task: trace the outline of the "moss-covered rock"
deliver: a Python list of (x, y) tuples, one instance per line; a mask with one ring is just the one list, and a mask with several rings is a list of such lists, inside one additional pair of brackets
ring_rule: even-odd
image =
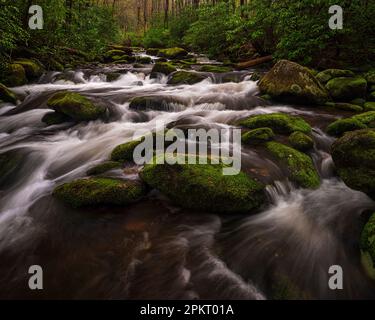
[(353, 100), (349, 103), (351, 104), (363, 107), (366, 101), (365, 99), (361, 98), (357, 98)]
[(354, 77), (355, 75), (352, 71), (348, 70), (334, 69), (327, 69), (317, 74), (316, 77), (319, 81), (325, 84), (326, 83), (330, 80), (334, 78), (343, 77)]
[(242, 172), (236, 175), (223, 175), (223, 169), (224, 165), (206, 164), (156, 164), (155, 159), (153, 164), (149, 164), (144, 167), (140, 174), (141, 178), (149, 185), (167, 195), (173, 202), (182, 207), (186, 208), (209, 211), (217, 213), (248, 213), (255, 209), (259, 208), (266, 200), (264, 190), (265, 186), (251, 178)]
[(49, 112), (51, 113), (47, 113), (43, 116), (41, 121), (49, 126), (54, 125), (60, 124), (65, 122), (74, 121), (70, 117), (62, 113), (56, 112)]
[(17, 60), (13, 62), (20, 65), (24, 68), (26, 75), (27, 79), (32, 80), (39, 78), (43, 73), (44, 72), (43, 67), (38, 61), (29, 59), (17, 59)]
[(156, 73), (161, 73), (167, 75), (168, 75), (178, 70), (170, 63), (164, 62), (157, 62), (153, 67), (152, 72), (151, 74), (155, 76)]
[(374, 199), (375, 199), (375, 131), (372, 129), (365, 129), (346, 133), (344, 136), (335, 141), (332, 147), (332, 157), (339, 176), (350, 188), (364, 192)]
[(163, 57), (169, 59), (182, 59), (188, 56), (188, 52), (184, 49), (176, 47), (174, 48), (160, 49), (158, 53), (158, 56)]
[(364, 105), (364, 111), (375, 111), (375, 102), (366, 102)]
[(233, 70), (229, 67), (216, 65), (205, 65), (200, 68), (201, 73), (202, 72), (220, 73), (232, 72), (231, 71)]
[(313, 148), (314, 144), (314, 143), (313, 139), (309, 136), (301, 132), (293, 132), (289, 137), (289, 142), (292, 147), (300, 151), (305, 152)]
[(146, 51), (147, 54), (153, 56), (158, 56), (160, 49), (158, 48), (148, 48)]
[(121, 73), (111, 72), (112, 73), (107, 73), (106, 75), (106, 79), (108, 82), (112, 82), (117, 80), (121, 77)]
[(142, 142), (142, 138), (137, 140), (129, 141), (129, 142), (122, 144), (118, 145), (112, 152), (111, 155), (111, 160), (116, 162), (121, 161), (121, 162), (126, 161), (133, 161), (133, 157), (134, 149)]
[(5, 73), (3, 77), (4, 79), (4, 84), (11, 87), (21, 86), (27, 83), (26, 75), (25, 70), (20, 64), (13, 63), (9, 65), (8, 65), (5, 71)]
[(173, 85), (187, 84), (191, 85), (197, 83), (198, 83), (206, 79), (205, 75), (194, 72), (181, 71), (177, 71), (170, 76), (172, 77), (168, 80), (168, 84)]
[(146, 56), (137, 56), (135, 59), (135, 60), (137, 63), (148, 64), (152, 63), (152, 59), (150, 57)]
[(271, 155), (283, 164), (288, 170), (289, 174), (289, 178), (298, 185), (304, 188), (317, 188), (320, 184), (320, 179), (318, 174), (315, 168), (312, 160), (309, 156), (283, 144), (276, 142), (269, 142), (265, 144), (267, 149), (271, 154)]
[(300, 131), (306, 133), (310, 133), (311, 129), (310, 125), (302, 119), (302, 118), (281, 113), (273, 113), (271, 114), (267, 114), (251, 116), (247, 118), (240, 121), (239, 125), (246, 127), (250, 129), (254, 129), (267, 127), (272, 129), (276, 133), (285, 134), (289, 134), (296, 131)]
[(179, 100), (177, 98), (166, 96), (145, 96), (141, 97), (136, 97), (132, 99), (130, 103), (129, 108), (133, 110), (144, 111), (151, 110), (164, 111), (168, 111), (169, 109), (170, 104), (174, 103), (183, 105), (186, 102)]
[(346, 118), (348, 119), (341, 119), (336, 121), (332, 123), (328, 126), (326, 131), (329, 135), (333, 136), (338, 137), (342, 136), (345, 133), (349, 131), (359, 130), (362, 129), (366, 129), (367, 127), (366, 125), (359, 121), (351, 118)]
[(325, 104), (328, 106), (340, 110), (354, 112), (361, 112), (363, 111), (363, 107), (349, 103), (337, 103), (329, 102)]
[(87, 171), (87, 175), (97, 175), (102, 174), (113, 169), (121, 168), (121, 163), (116, 161), (106, 161), (91, 168)]
[(263, 143), (269, 141), (273, 139), (275, 135), (272, 129), (270, 128), (257, 128), (259, 129), (254, 129), (247, 132), (242, 135), (242, 142), (245, 144), (254, 145)]
[(130, 180), (123, 180), (108, 178), (92, 178), (90, 179), (82, 179), (64, 184), (56, 188), (53, 193), (54, 196), (62, 201), (75, 208), (100, 205), (127, 205), (135, 202), (141, 199), (145, 193), (145, 186), (139, 182)]
[(375, 212), (370, 218), (363, 230), (361, 236), (360, 244), (362, 257), (362, 263), (367, 273), (371, 278), (375, 280)]
[(366, 96), (367, 83), (364, 78), (356, 78), (338, 77), (340, 78), (335, 78), (329, 81), (326, 85), (326, 87), (330, 94), (333, 99), (339, 101), (350, 101), (356, 98), (362, 98)]
[(9, 102), (13, 104), (16, 104), (17, 100), (17, 98), (15, 94), (5, 86), (4, 85), (0, 83), (0, 100), (4, 101), (5, 102)]
[(327, 91), (322, 85), (311, 73), (308, 69), (296, 63), (285, 60), (281, 60), (260, 80), (259, 85), (262, 94), (268, 94), (276, 100), (284, 102), (302, 104), (323, 104), (328, 101), (329, 97)]
[(49, 99), (47, 103), (49, 107), (59, 113), (65, 114), (67, 116), (77, 121), (86, 121), (95, 120), (103, 116), (106, 111), (106, 108), (99, 106), (94, 105), (89, 99), (77, 93), (69, 92), (60, 92), (55, 94)]
[(364, 124), (369, 128), (375, 128), (375, 111), (371, 111), (359, 114), (357, 114), (351, 118), (359, 121)]
[(367, 81), (369, 85), (375, 85), (375, 70), (371, 70), (365, 74), (365, 78)]

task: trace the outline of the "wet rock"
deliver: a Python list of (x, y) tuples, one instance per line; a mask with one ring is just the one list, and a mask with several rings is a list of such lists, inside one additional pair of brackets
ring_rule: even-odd
[(12, 150), (4, 153), (0, 154), (0, 188), (2, 189), (3, 186), (5, 186), (13, 180), (14, 176), (18, 172), (21, 167), (22, 163), (23, 158), (24, 160), (25, 154), (19, 150)]
[(108, 82), (112, 82), (117, 80), (121, 77), (121, 73), (107, 73), (106, 76), (106, 78)]
[(371, 278), (375, 280), (375, 212), (369, 220), (362, 231), (360, 243), (361, 251), (361, 258), (362, 264), (366, 272)]
[(288, 140), (291, 146), (296, 149), (300, 151), (304, 152), (308, 151), (312, 149), (314, 145), (314, 142), (312, 138), (305, 134), (301, 132), (295, 132), (290, 135)]
[(336, 121), (332, 123), (328, 126), (326, 131), (330, 135), (339, 137), (343, 135), (345, 132), (363, 129), (370, 128), (375, 128), (375, 111), (371, 111), (356, 115), (350, 118), (342, 119)]
[(365, 79), (361, 78), (351, 78), (342, 77), (338, 78), (335, 78), (329, 81), (326, 85), (326, 87), (330, 94), (333, 99), (339, 101), (350, 101), (356, 98), (362, 98), (366, 96), (367, 83)]
[(320, 183), (320, 179), (318, 173), (315, 168), (312, 159), (307, 155), (303, 153), (285, 145), (277, 142), (266, 142), (266, 148), (272, 156), (288, 169), (289, 174), (289, 178), (299, 186), (305, 188), (315, 188), (319, 187)]
[(327, 91), (316, 78), (312, 75), (308, 69), (296, 63), (285, 60), (281, 60), (260, 80), (259, 85), (262, 94), (269, 94), (274, 99), (284, 102), (302, 104), (314, 104), (312, 105), (321, 104), (327, 102), (329, 98)]
[(26, 75), (25, 70), (20, 64), (12, 63), (6, 68), (4, 76), (3, 75), (4, 80), (4, 84), (11, 87), (21, 86), (27, 83)]
[(43, 117), (41, 121), (49, 126), (54, 125), (56, 125), (71, 121), (74, 121), (70, 117), (62, 113), (56, 112), (49, 112), (51, 113), (46, 113)]
[(151, 110), (164, 111), (175, 110), (172, 106), (174, 104), (184, 106), (185, 102), (175, 97), (161, 96), (146, 96), (144, 97), (137, 97), (131, 100), (129, 108), (133, 110), (144, 111)]
[(247, 132), (242, 135), (242, 141), (244, 144), (255, 145), (263, 143), (269, 141), (273, 139), (275, 135), (272, 129), (270, 128), (257, 128), (259, 129), (254, 129)]
[(274, 113), (270, 114), (267, 114), (251, 116), (239, 122), (239, 125), (243, 126), (250, 129), (254, 129), (267, 127), (272, 129), (276, 133), (285, 134), (289, 134), (295, 131), (300, 131), (306, 133), (310, 133), (311, 129), (310, 125), (302, 119), (302, 118), (281, 113)]
[(164, 62), (157, 62), (154, 66), (151, 73), (151, 78), (155, 78), (157, 77), (157, 73), (161, 73), (167, 75), (168, 75), (178, 70), (170, 63)]
[(152, 63), (152, 59), (150, 57), (146, 56), (137, 56), (135, 60), (137, 63), (148, 64)]
[(343, 77), (354, 77), (355, 75), (352, 71), (348, 70), (334, 69), (327, 69), (317, 74), (316, 77), (319, 81), (325, 84), (326, 83), (330, 80), (334, 78)]
[(26, 59), (17, 59), (17, 60), (13, 62), (20, 65), (24, 68), (26, 75), (27, 79), (32, 80), (38, 79), (43, 73), (44, 69), (40, 62), (36, 60)]
[(57, 187), (52, 194), (60, 200), (75, 208), (90, 206), (105, 205), (117, 205), (119, 206), (131, 204), (141, 199), (145, 195), (146, 189), (144, 185), (138, 181), (128, 180), (123, 180), (108, 178), (92, 178), (88, 179), (82, 179), (67, 183)]
[(201, 73), (202, 72), (220, 73), (232, 72), (231, 71), (233, 70), (229, 67), (216, 65), (205, 65), (200, 68)]
[(105, 162), (104, 162), (91, 168), (87, 171), (87, 175), (91, 176), (92, 175), (97, 175), (102, 174), (113, 169), (121, 168), (121, 166), (122, 166), (120, 162), (112, 161), (107, 161)]
[(76, 121), (86, 121), (95, 120), (99, 118), (105, 114), (106, 110), (104, 107), (95, 105), (87, 98), (77, 93), (69, 92), (59, 92), (54, 95), (48, 100), (47, 105), (52, 109), (67, 116)]
[(188, 56), (188, 52), (184, 49), (176, 47), (174, 48), (160, 49), (158, 53), (158, 56), (169, 59), (182, 59), (187, 57)]
[(172, 77), (168, 80), (168, 84), (173, 85), (177, 85), (186, 84), (190, 85), (198, 83), (206, 79), (205, 75), (194, 72), (181, 71), (177, 71), (170, 76)]
[(130, 141), (126, 143), (119, 145), (112, 151), (111, 156), (111, 160), (116, 162), (133, 161), (133, 155), (135, 148), (142, 142), (142, 138), (138, 140)]
[[(140, 174), (141, 179), (150, 186), (160, 191), (167, 196), (176, 204), (185, 208), (196, 209), (210, 211), (217, 213), (249, 213), (263, 205), (266, 200), (264, 190), (265, 186), (248, 176), (242, 172), (237, 175), (223, 175), (223, 165), (205, 164), (176, 164), (172, 165), (166, 164), (157, 164), (149, 164), (144, 167)], [(185, 154), (180, 156), (187, 157)]]
[(325, 104), (328, 106), (340, 110), (354, 112), (361, 112), (363, 111), (363, 107), (361, 107), (361, 106), (349, 103), (337, 103), (329, 102)]
[(157, 56), (159, 53), (160, 49), (158, 48), (148, 48), (146, 51), (147, 54), (153, 56)]
[(15, 94), (5, 86), (4, 85), (0, 83), (0, 100), (4, 101), (5, 102), (9, 102), (13, 104), (16, 104), (17, 100), (17, 98)]
[(332, 157), (338, 174), (345, 184), (349, 186), (350, 188), (364, 192), (374, 199), (375, 199), (375, 131), (372, 129), (365, 129), (346, 133), (344, 136), (334, 142), (332, 146)]

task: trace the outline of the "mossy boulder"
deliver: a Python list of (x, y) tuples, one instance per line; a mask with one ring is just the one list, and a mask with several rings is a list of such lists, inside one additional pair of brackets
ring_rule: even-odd
[(47, 113), (43, 116), (41, 121), (49, 126), (53, 125), (57, 125), (65, 122), (74, 121), (70, 117), (62, 113), (56, 112), (51, 112)]
[(154, 79), (156, 73), (161, 73), (167, 75), (168, 75), (178, 70), (170, 63), (164, 62), (157, 62), (153, 67), (151, 74)]
[(99, 118), (105, 114), (106, 110), (104, 107), (95, 105), (87, 98), (77, 93), (69, 92), (60, 92), (55, 94), (48, 100), (47, 105), (52, 109), (67, 116), (76, 121), (86, 121), (95, 120)]
[(119, 145), (115, 148), (113, 150), (111, 154), (111, 160), (117, 162), (122, 161), (120, 162), (129, 161), (133, 161), (133, 157), (134, 149), (142, 142), (142, 138), (137, 140), (129, 141), (129, 142), (122, 144)]
[[(224, 164), (175, 164), (171, 165), (167, 163), (163, 164), (156, 164), (156, 158), (152, 164), (147, 164), (141, 172), (139, 177), (150, 186), (158, 190), (167, 196), (176, 204), (185, 208), (208, 211), (218, 213), (249, 213), (258, 208), (265, 203), (266, 199), (264, 190), (265, 186), (250, 177), (242, 172), (236, 175), (223, 175)], [(180, 155), (186, 157), (186, 155)]]
[(187, 57), (188, 56), (188, 52), (184, 49), (176, 47), (173, 48), (161, 49), (160, 49), (158, 53), (158, 56), (169, 59), (182, 59)]
[(242, 141), (244, 144), (255, 145), (263, 143), (269, 141), (273, 139), (275, 135), (272, 129), (270, 128), (257, 128), (259, 129), (254, 129), (247, 132), (242, 135)]
[(348, 119), (341, 119), (336, 121), (332, 123), (328, 126), (326, 131), (329, 135), (333, 136), (338, 137), (342, 136), (345, 133), (349, 131), (359, 130), (362, 129), (366, 129), (367, 127), (366, 125), (359, 121), (351, 118), (346, 118)]
[(24, 68), (26, 75), (27, 79), (32, 80), (39, 78), (43, 73), (44, 71), (43, 67), (39, 61), (28, 59), (18, 59), (13, 62), (20, 65)]
[(13, 104), (16, 104), (17, 100), (17, 98), (15, 94), (5, 86), (4, 85), (0, 83), (0, 100), (4, 101), (5, 102), (9, 102)]
[(124, 180), (108, 178), (92, 178), (88, 179), (82, 179), (67, 183), (57, 187), (52, 194), (60, 200), (75, 208), (102, 205), (115, 205), (119, 206), (131, 204), (141, 199), (144, 195), (146, 190), (143, 184), (137, 181), (129, 180)]
[(346, 133), (344, 136), (335, 141), (332, 147), (332, 157), (338, 174), (345, 184), (349, 186), (350, 188), (364, 192), (374, 199), (375, 199), (375, 131), (372, 129), (365, 129)]
[(361, 98), (365, 97), (366, 93), (367, 85), (367, 81), (363, 78), (359, 78), (361, 77), (356, 78), (338, 77), (340, 78), (335, 78), (329, 81), (326, 85), (326, 87), (330, 94), (333, 99), (339, 101), (350, 101), (356, 98)]
[(329, 102), (325, 104), (328, 105), (326, 106), (332, 107), (338, 110), (348, 111), (353, 112), (361, 112), (363, 111), (363, 107), (362, 106), (349, 103), (339, 103)]
[(13, 63), (8, 65), (3, 76), (4, 80), (4, 84), (11, 87), (21, 86), (27, 83), (26, 75), (25, 70), (20, 64)]
[(312, 159), (307, 155), (303, 153), (285, 145), (277, 142), (266, 142), (266, 148), (271, 155), (283, 165), (286, 166), (289, 173), (289, 178), (294, 182), (301, 187), (306, 188), (317, 188), (320, 184), (320, 179), (317, 171), (314, 166)]
[(361, 260), (364, 267), (367, 273), (371, 278), (375, 280), (375, 212), (370, 218), (364, 228), (362, 232), (360, 241), (361, 253), (362, 257)]
[(366, 102), (364, 105), (364, 111), (375, 111), (375, 102)]
[(206, 79), (205, 75), (194, 72), (181, 71), (177, 71), (170, 76), (172, 77), (168, 80), (168, 84), (173, 85), (177, 85), (186, 84), (190, 85), (198, 83)]
[(139, 63), (144, 64), (148, 64), (152, 63), (152, 59), (150, 57), (146, 56), (137, 56), (135, 59), (136, 62)]
[(300, 151), (304, 152), (308, 151), (312, 149), (314, 145), (314, 143), (313, 139), (309, 136), (301, 132), (295, 132), (290, 135), (288, 140), (291, 146), (296, 149)]
[(200, 68), (201, 73), (202, 72), (220, 73), (232, 72), (231, 71), (233, 70), (229, 67), (216, 65), (205, 65)]
[(352, 71), (348, 70), (334, 69), (327, 69), (317, 74), (316, 77), (319, 81), (325, 84), (326, 83), (330, 80), (334, 78), (343, 77), (354, 77), (355, 75)]
[(259, 87), (262, 94), (269, 94), (274, 99), (283, 102), (301, 104), (313, 104), (311, 105), (323, 104), (330, 99), (326, 90), (322, 85), (311, 73), (308, 69), (296, 63), (285, 60), (281, 60), (260, 80)]
[(273, 113), (271, 114), (267, 114), (251, 116), (247, 118), (240, 121), (239, 124), (240, 125), (250, 129), (264, 128), (267, 127), (272, 129), (275, 133), (286, 134), (291, 134), (292, 132), (299, 131), (306, 133), (311, 133), (311, 126), (306, 122), (302, 118), (281, 113)]
[(87, 175), (97, 175), (102, 174), (113, 169), (121, 168), (121, 163), (116, 161), (106, 161), (91, 168), (87, 171)]
[(352, 118), (357, 120), (361, 122), (367, 126), (369, 128), (375, 128), (375, 111), (371, 111), (359, 114), (358, 114), (352, 117)]

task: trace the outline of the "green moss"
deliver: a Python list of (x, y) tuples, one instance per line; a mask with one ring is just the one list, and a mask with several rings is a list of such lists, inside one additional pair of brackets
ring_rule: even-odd
[(361, 98), (357, 98), (353, 100), (349, 103), (363, 107), (366, 101), (366, 100)]
[(273, 113), (271, 114), (267, 114), (251, 116), (239, 122), (239, 125), (246, 127), (250, 129), (262, 128), (266, 127), (271, 128), (274, 132), (284, 134), (289, 134), (295, 131), (300, 131), (306, 133), (311, 133), (311, 128), (309, 124), (305, 122), (302, 118), (281, 113)]
[(136, 181), (130, 181), (106, 178), (93, 178), (89, 179), (81, 179), (61, 185), (54, 190), (53, 195), (57, 198), (75, 208), (100, 205), (127, 205), (140, 200), (145, 193), (145, 189), (143, 185)]
[(375, 102), (366, 102), (364, 105), (364, 110), (367, 111), (375, 111)]
[(147, 54), (153, 56), (158, 56), (160, 49), (156, 48), (148, 48), (146, 51)]
[(5, 71), (4, 78), (4, 84), (11, 87), (21, 86), (27, 83), (26, 75), (25, 70), (20, 64), (13, 63), (13, 64), (8, 65)]
[(202, 72), (220, 73), (224, 73), (232, 71), (232, 69), (228, 67), (215, 65), (205, 65), (200, 68), (201, 73)]
[(320, 184), (320, 179), (318, 174), (315, 168), (311, 158), (307, 155), (285, 145), (281, 144), (277, 142), (268, 142), (266, 145), (267, 150), (278, 160), (287, 167), (291, 180), (296, 183), (300, 186), (304, 188), (317, 188)]
[(112, 151), (111, 156), (111, 160), (114, 161), (133, 161), (133, 156), (134, 150), (142, 141), (142, 139), (138, 139), (140, 140), (136, 140), (132, 141), (119, 145)]
[(49, 107), (57, 112), (62, 113), (66, 115), (74, 120), (79, 121), (86, 121), (95, 120), (104, 115), (106, 109), (103, 107), (94, 105), (89, 99), (77, 93), (69, 92), (59, 92), (54, 95), (49, 99), (47, 103)]
[[(375, 214), (373, 214), (365, 226), (362, 232), (360, 244), (362, 252), (368, 254), (372, 263), (372, 269), (374, 272), (375, 268)], [(375, 280), (375, 271), (373, 274)], [(371, 270), (371, 267), (367, 269)]]
[(367, 126), (361, 122), (357, 120), (350, 118), (347, 119), (341, 119), (336, 121), (332, 123), (328, 126), (326, 131), (329, 135), (338, 137), (342, 136), (345, 132), (363, 129), (367, 128)]
[(365, 74), (365, 78), (370, 85), (375, 85), (375, 70), (372, 70), (370, 71)]
[(17, 100), (17, 98), (15, 94), (5, 86), (4, 85), (0, 83), (0, 100), (4, 101), (5, 102), (9, 102), (13, 104), (16, 104)]
[(46, 113), (43, 117), (41, 121), (48, 125), (48, 126), (60, 124), (66, 122), (72, 121), (72, 119), (66, 115), (62, 113), (56, 112), (49, 112), (51, 113)]
[(116, 81), (117, 80), (121, 77), (121, 73), (108, 73), (107, 75), (106, 73), (106, 78), (108, 82)]
[(154, 66), (152, 70), (152, 74), (155, 73), (161, 73), (167, 75), (168, 75), (178, 70), (170, 63), (164, 62), (157, 62)]
[(182, 59), (188, 56), (188, 52), (184, 49), (176, 47), (174, 48), (160, 49), (158, 53), (159, 56), (169, 59)]
[(293, 132), (289, 137), (289, 142), (293, 148), (297, 149), (297, 150), (305, 152), (313, 148), (314, 144), (314, 142), (312, 138), (305, 134), (301, 132)]
[(326, 83), (333, 78), (344, 77), (354, 77), (355, 75), (352, 71), (348, 70), (334, 69), (327, 69), (317, 74), (316, 77), (320, 82), (325, 83)]
[(137, 56), (135, 59), (135, 60), (137, 63), (148, 64), (152, 63), (152, 59), (150, 57), (146, 56)]
[(98, 175), (106, 172), (113, 169), (121, 168), (121, 164), (120, 162), (112, 161), (107, 161), (103, 163), (102, 163), (91, 168), (87, 171), (87, 175)]
[(350, 188), (364, 192), (374, 199), (375, 197), (375, 131), (371, 129), (365, 129), (346, 133), (344, 136), (334, 142), (332, 146), (332, 157), (336, 167), (337, 172), (340, 177)]
[(263, 143), (269, 141), (273, 139), (275, 135), (271, 128), (259, 128), (258, 129), (254, 129), (243, 134), (242, 137), (242, 142), (246, 144), (258, 144)]
[(203, 75), (195, 72), (180, 71), (176, 71), (178, 72), (173, 73), (171, 77), (168, 82), (168, 84), (173, 85), (187, 84), (191, 85), (197, 83), (198, 83), (206, 79), (206, 76)]
[(311, 73), (307, 68), (290, 61), (285, 60), (281, 60), (259, 81), (259, 87), (262, 94), (269, 94), (273, 99), (288, 103), (307, 104), (311, 104), (315, 105), (319, 104), (323, 104), (328, 101), (329, 97), (327, 91), (322, 85)]
[(334, 100), (343, 101), (350, 101), (356, 98), (361, 98), (365, 97), (367, 87), (367, 83), (365, 79), (361, 78), (351, 78), (342, 77), (338, 78), (335, 78), (329, 81), (326, 86), (327, 89)]
[(375, 111), (371, 111), (363, 113), (354, 116), (351, 118), (357, 120), (364, 124), (368, 127), (371, 128), (375, 128)]
[(362, 251), (361, 249), (361, 263), (367, 274), (371, 279), (375, 280), (375, 260), (372, 259), (370, 253), (366, 251)]
[(325, 104), (328, 106), (340, 110), (354, 112), (361, 112), (363, 111), (363, 107), (361, 107), (361, 106), (348, 103), (334, 103), (330, 102)]
[(182, 207), (220, 213), (248, 213), (255, 209), (259, 208), (265, 201), (264, 186), (242, 172), (236, 175), (223, 175), (223, 169), (224, 165), (204, 164), (156, 164), (147, 164), (140, 174), (141, 178), (150, 186), (157, 189), (169, 197), (173, 202)]
[(39, 78), (43, 73), (43, 68), (39, 61), (27, 59), (19, 59), (15, 61), (13, 61), (17, 64), (21, 65), (24, 69), (26, 73), (26, 77), (31, 80)]

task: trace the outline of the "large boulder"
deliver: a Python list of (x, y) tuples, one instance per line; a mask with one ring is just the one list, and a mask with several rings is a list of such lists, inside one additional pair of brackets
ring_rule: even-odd
[(217, 213), (248, 213), (260, 207), (266, 200), (264, 191), (265, 186), (250, 177), (242, 172), (236, 175), (223, 175), (223, 164), (175, 164), (171, 165), (167, 163), (163, 164), (157, 164), (155, 157), (153, 164), (147, 164), (140, 174), (141, 178), (150, 186), (160, 191), (171, 199), (176, 204), (182, 207), (186, 208), (209, 211)]
[(359, 78), (350, 77), (352, 78), (344, 77), (338, 77), (340, 78), (335, 78), (329, 81), (326, 85), (326, 87), (330, 94), (333, 99), (339, 101), (350, 101), (356, 98), (361, 98), (365, 97), (367, 88), (367, 81), (363, 78), (357, 77)]
[(290, 134), (296, 131), (307, 133), (311, 133), (311, 126), (306, 122), (302, 118), (281, 113), (273, 113), (271, 114), (254, 115), (240, 121), (238, 124), (247, 128), (252, 129), (262, 128), (267, 127), (272, 129), (275, 133), (286, 134)]
[(340, 177), (350, 188), (364, 192), (374, 199), (375, 199), (375, 130), (371, 129), (365, 129), (346, 133), (344, 136), (335, 141), (332, 147), (332, 158), (336, 167), (337, 172)]
[(47, 103), (49, 107), (59, 113), (61, 113), (76, 121), (86, 121), (95, 120), (103, 116), (107, 109), (102, 106), (95, 105), (87, 98), (77, 93), (69, 92), (60, 92), (55, 94), (49, 99)]
[(8, 65), (3, 76), (4, 80), (4, 84), (11, 87), (21, 86), (27, 83), (26, 75), (25, 70), (22, 65), (14, 63)]
[(360, 244), (361, 250), (361, 260), (364, 267), (367, 273), (371, 278), (375, 280), (375, 212), (369, 220), (362, 231)]
[(186, 84), (190, 85), (198, 83), (206, 79), (206, 76), (202, 74), (196, 73), (198, 72), (177, 71), (170, 76), (172, 77), (168, 80), (168, 84), (173, 85), (177, 85)]
[(285, 60), (281, 60), (260, 80), (259, 87), (262, 93), (270, 95), (273, 99), (289, 103), (294, 103), (307, 105), (311, 104), (315, 105), (319, 104), (323, 104), (328, 101), (329, 97), (327, 91), (322, 85), (312, 74), (310, 70), (296, 63)]
[(88, 179), (81, 179), (58, 186), (53, 193), (54, 196), (62, 201), (75, 208), (100, 205), (127, 205), (135, 202), (141, 199), (144, 195), (146, 190), (144, 185), (138, 181), (130, 180), (124, 180), (108, 178), (92, 178)]
[(15, 104), (16, 104), (17, 100), (16, 95), (10, 90), (7, 87), (0, 83), (0, 100), (1, 100), (5, 102), (9, 102)]
[(303, 153), (285, 145), (277, 142), (270, 142), (266, 143), (266, 148), (269, 153), (278, 161), (284, 166), (286, 167), (289, 173), (289, 178), (299, 186), (305, 188), (317, 188), (320, 184), (320, 179), (317, 171), (314, 166), (312, 159), (307, 155)]
[(40, 62), (36, 60), (26, 59), (19, 59), (13, 62), (20, 65), (24, 68), (26, 75), (27, 79), (32, 80), (34, 80), (38, 78), (42, 75), (44, 71), (43, 67)]

